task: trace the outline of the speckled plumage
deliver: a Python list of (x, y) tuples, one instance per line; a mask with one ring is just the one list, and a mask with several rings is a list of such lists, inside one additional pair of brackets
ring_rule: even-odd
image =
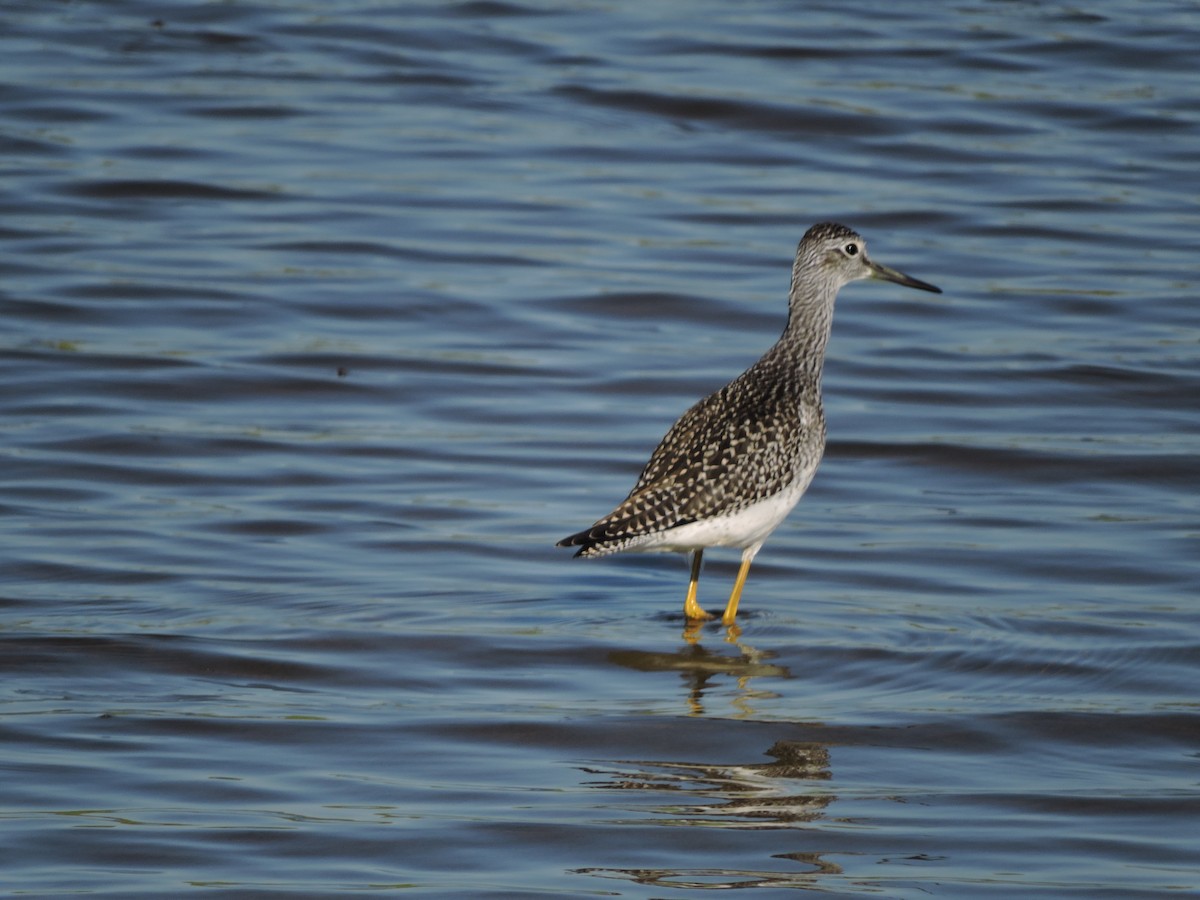
[(695, 404), (675, 423), (657, 447), (627, 498), (612, 512), (585, 531), (564, 540), (562, 546), (580, 546), (579, 556), (600, 556), (634, 548), (656, 534), (679, 526), (736, 512), (781, 492), (791, 483), (811, 477), (820, 460), (825, 442), (825, 423), (819, 395), (819, 376), (791, 365), (778, 345), (731, 383)]
[(798, 501), (814, 475), (825, 447), (826, 429), (821, 400), (821, 376), (837, 290), (849, 281), (872, 276), (935, 292), (939, 289), (867, 260), (863, 239), (849, 228), (835, 223), (813, 225), (799, 244), (793, 266), (787, 326), (778, 341), (741, 376), (692, 406), (669, 430), (651, 456), (627, 499), (589, 528), (558, 541), (559, 546), (578, 547), (577, 556), (602, 556), (622, 551), (692, 551), (695, 555), (688, 615), (707, 615), (692, 605), (701, 549), (710, 546), (731, 546), (743, 549), (743, 568), (725, 617), (732, 622), (745, 572), (762, 543)]

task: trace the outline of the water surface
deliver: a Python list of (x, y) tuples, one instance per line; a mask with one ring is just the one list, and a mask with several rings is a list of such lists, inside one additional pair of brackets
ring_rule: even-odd
[[(1125, 898), (1200, 895), (1195, 835), (1198, 772), (1200, 307), (1196, 306), (1198, 13), (1190, 4), (1113, 2), (1102, 8), (975, 1), (911, 11), (883, 2), (797, 6), (780, 3), (151, 4), (10, 4), (0, 16), (1, 308), (0, 825), (3, 890), (25, 896), (695, 896), (730, 887), (836, 896)], [(752, 363), (782, 329), (791, 252), (806, 227), (828, 218), (859, 228), (876, 258), (944, 288), (939, 298), (872, 282), (842, 292), (825, 380), (830, 449), (811, 491), (755, 561), (738, 630), (683, 634), (684, 562), (671, 556), (574, 561), (551, 545), (618, 502), (673, 417)], [(736, 553), (709, 553), (700, 598), (719, 608), (734, 577)]]

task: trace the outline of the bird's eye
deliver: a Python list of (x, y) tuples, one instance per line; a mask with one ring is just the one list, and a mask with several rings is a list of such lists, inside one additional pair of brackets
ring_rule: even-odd
[(859, 246), (855, 243), (852, 242), (845, 245), (844, 250), (845, 254), (849, 256), (855, 256), (859, 251)]

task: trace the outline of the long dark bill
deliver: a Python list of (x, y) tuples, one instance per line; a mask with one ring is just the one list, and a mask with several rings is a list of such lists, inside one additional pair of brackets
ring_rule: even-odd
[(935, 293), (942, 293), (940, 288), (873, 261), (868, 261), (868, 265), (872, 272), (874, 278), (885, 280), (909, 287)]

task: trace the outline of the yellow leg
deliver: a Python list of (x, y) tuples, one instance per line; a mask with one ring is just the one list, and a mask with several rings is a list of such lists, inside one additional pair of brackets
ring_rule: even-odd
[(730, 626), (734, 624), (741, 595), (753, 557), (753, 555), (743, 557), (735, 583), (722, 618), (723, 624)]
[(703, 549), (693, 550), (690, 578), (684, 609), (686, 618), (690, 621), (700, 621), (711, 619), (712, 615), (701, 608), (697, 600), (698, 582), (700, 573)]

